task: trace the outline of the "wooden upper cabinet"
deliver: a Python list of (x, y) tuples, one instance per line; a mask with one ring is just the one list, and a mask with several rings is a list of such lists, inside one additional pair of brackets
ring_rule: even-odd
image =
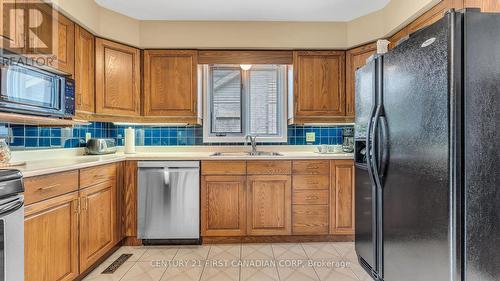
[(79, 275), (78, 263), (78, 193), (74, 192), (47, 200), (34, 204), (26, 206), (25, 210), (24, 233), (25, 281), (52, 280), (67, 281), (75, 279)]
[(251, 236), (266, 235), (291, 235), (291, 176), (283, 175), (259, 175), (257, 176), (247, 176), (247, 234)]
[(354, 165), (353, 160), (335, 160), (331, 162), (331, 211), (330, 216), (331, 220), (330, 225), (330, 234), (339, 235), (354, 235), (355, 219), (354, 169)]
[(500, 12), (500, 2), (497, 0), (464, 0), (464, 6), (467, 8), (480, 8), (482, 12)]
[(197, 118), (197, 51), (189, 50), (146, 50), (144, 53), (144, 116), (151, 116), (177, 117), (177, 121), (184, 117), (188, 123)]
[[(436, 4), (436, 5), (402, 29), (392, 36), (388, 41), (391, 41), (390, 48), (393, 48), (397, 46), (398, 41), (412, 33), (416, 31), (434, 23), (443, 17), (446, 11), (453, 8), (458, 10), (464, 8), (464, 0), (442, 0)], [(469, 7), (467, 3), (473, 6), (479, 4), (472, 4), (472, 2), (478, 3), (481, 2), (480, 4), (485, 3), (489, 1), (494, 2), (498, 2), (495, 0), (465, 0), (465, 7)]]
[[(9, 27), (10, 36), (15, 36), (16, 46), (15, 51), (37, 59), (38, 62), (45, 62), (45, 65), (66, 73), (72, 75), (74, 74), (74, 62), (75, 26), (72, 21), (54, 9), (49, 5), (40, 0), (16, 0), (16, 19), (11, 19), (8, 21), (16, 26), (12, 29)], [(45, 57), (43, 60), (40, 59), (41, 55)]]
[(434, 23), (443, 17), (447, 10), (454, 8), (457, 9), (462, 9), (464, 6), (463, 0), (442, 0), (428, 11), (408, 25), (408, 30), (409, 34), (410, 34), (418, 30)]
[(116, 244), (116, 211), (116, 181), (107, 181), (91, 187), (86, 188), (80, 191), (81, 208), (80, 221), (80, 271), (82, 272), (94, 263), (107, 252)]
[(15, 9), (18, 4), (16, 0), (0, 0), (0, 14), (3, 20), (0, 25), (0, 34), (2, 37), (0, 40), (1, 48), (17, 53), (25, 53), (25, 40), (24, 17), (24, 13), (18, 9)]
[(246, 234), (245, 183), (245, 176), (203, 176), (201, 190), (201, 232), (202, 236), (243, 236)]
[(409, 34), (408, 30), (408, 26), (406, 26), (404, 27), (389, 38), (388, 39), (389, 42), (390, 40), (389, 49), (392, 49), (396, 47), (400, 42), (402, 40), (408, 36)]
[(75, 56), (74, 52), (75, 38), (74, 39), (75, 34), (74, 32), (75, 26), (73, 22), (58, 12), (54, 11), (54, 19), (57, 23), (55, 25), (56, 29), (54, 33), (57, 39), (57, 45), (56, 50), (54, 53), (57, 57), (57, 63), (56, 67), (58, 70), (74, 75), (74, 64)]
[(299, 124), (301, 119), (310, 122), (330, 122), (339, 119), (335, 117), (345, 117), (345, 91), (344, 87), (345, 67), (345, 51), (294, 51), (294, 118)]
[(94, 59), (95, 53), (95, 39), (93, 35), (81, 27), (76, 25), (75, 32), (75, 83), (76, 105), (77, 111), (90, 112), (95, 112), (95, 93), (94, 95), (95, 69)]
[(96, 38), (95, 43), (96, 52), (95, 71), (95, 77), (96, 113), (100, 114), (129, 116), (136, 116), (140, 115), (140, 53), (139, 49), (99, 38)]
[(353, 49), (349, 50), (346, 54), (346, 116), (353, 117), (355, 116), (355, 74), (356, 70), (365, 65), (367, 59), (371, 56), (376, 53), (377, 48), (376, 43), (372, 43)]

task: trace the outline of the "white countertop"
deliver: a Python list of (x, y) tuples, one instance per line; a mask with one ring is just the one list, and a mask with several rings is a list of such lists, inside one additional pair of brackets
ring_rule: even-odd
[(325, 154), (314, 153), (315, 147), (311, 146), (263, 146), (258, 149), (262, 151), (270, 151), (279, 152), (283, 156), (250, 156), (241, 154), (222, 156), (210, 156), (215, 152), (237, 152), (248, 151), (248, 148), (242, 147), (210, 146), (212, 147), (138, 147), (136, 154), (124, 154), (121, 150), (115, 154), (98, 156), (83, 155), (83, 149), (62, 149), (13, 152), (13, 161), (25, 161), (27, 165), (12, 167), (11, 168), (18, 169), (23, 173), (24, 177), (29, 177), (71, 170), (112, 163), (127, 160), (154, 160), (158, 161), (163, 160), (176, 160), (180, 161), (187, 160), (197, 161), (206, 160), (285, 160), (308, 159), (353, 159), (353, 153)]

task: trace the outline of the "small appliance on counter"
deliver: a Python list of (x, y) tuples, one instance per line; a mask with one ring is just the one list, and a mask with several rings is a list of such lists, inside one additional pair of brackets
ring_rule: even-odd
[(111, 154), (116, 153), (117, 149), (116, 144), (114, 139), (92, 138), (87, 141), (86, 148), (86, 153), (92, 155), (98, 155)]
[(354, 128), (343, 128), (343, 141), (342, 148), (343, 152), (350, 153), (354, 152)]
[(24, 191), (23, 179), (22, 175), (18, 170), (10, 169), (0, 170), (0, 258), (0, 280), (24, 280), (24, 198), (22, 194)]

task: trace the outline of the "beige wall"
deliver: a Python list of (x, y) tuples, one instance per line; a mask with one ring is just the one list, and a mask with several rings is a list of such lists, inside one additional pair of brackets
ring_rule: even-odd
[(154, 21), (142, 21), (140, 30), (141, 40), (141, 46), (147, 48), (160, 48), (164, 47), (171, 48), (249, 48), (280, 49), (303, 48), (346, 48), (346, 23), (336, 23), (320, 22), (316, 23), (294, 22), (176, 22)]
[(51, 2), (70, 18), (96, 35), (137, 47), (141, 47), (140, 40), (140, 22), (137, 20), (109, 10), (97, 5), (94, 0), (52, 0), (46, 2)]
[(261, 49), (344, 49), (389, 36), (402, 26), (436, 4), (440, 0), (393, 0), (385, 7), (378, 11), (349, 22), (239, 22), (229, 21), (225, 22), (217, 21), (213, 22), (179, 21), (144, 21), (136, 20), (98, 6), (93, 0), (52, 0), (53, 3), (72, 19), (97, 35), (141, 48), (227, 48), (240, 49), (244, 48)]
[(388, 37), (437, 4), (441, 0), (392, 0), (386, 7), (378, 11), (356, 19), (347, 23), (347, 45), (351, 47), (376, 40), (380, 38)]

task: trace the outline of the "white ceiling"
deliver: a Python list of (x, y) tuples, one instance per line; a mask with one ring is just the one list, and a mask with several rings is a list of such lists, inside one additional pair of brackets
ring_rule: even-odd
[(246, 0), (127, 0), (94, 0), (101, 6), (139, 20), (190, 20), (199, 21), (203, 20), (224, 21), (348, 21), (383, 8), (391, 0)]

